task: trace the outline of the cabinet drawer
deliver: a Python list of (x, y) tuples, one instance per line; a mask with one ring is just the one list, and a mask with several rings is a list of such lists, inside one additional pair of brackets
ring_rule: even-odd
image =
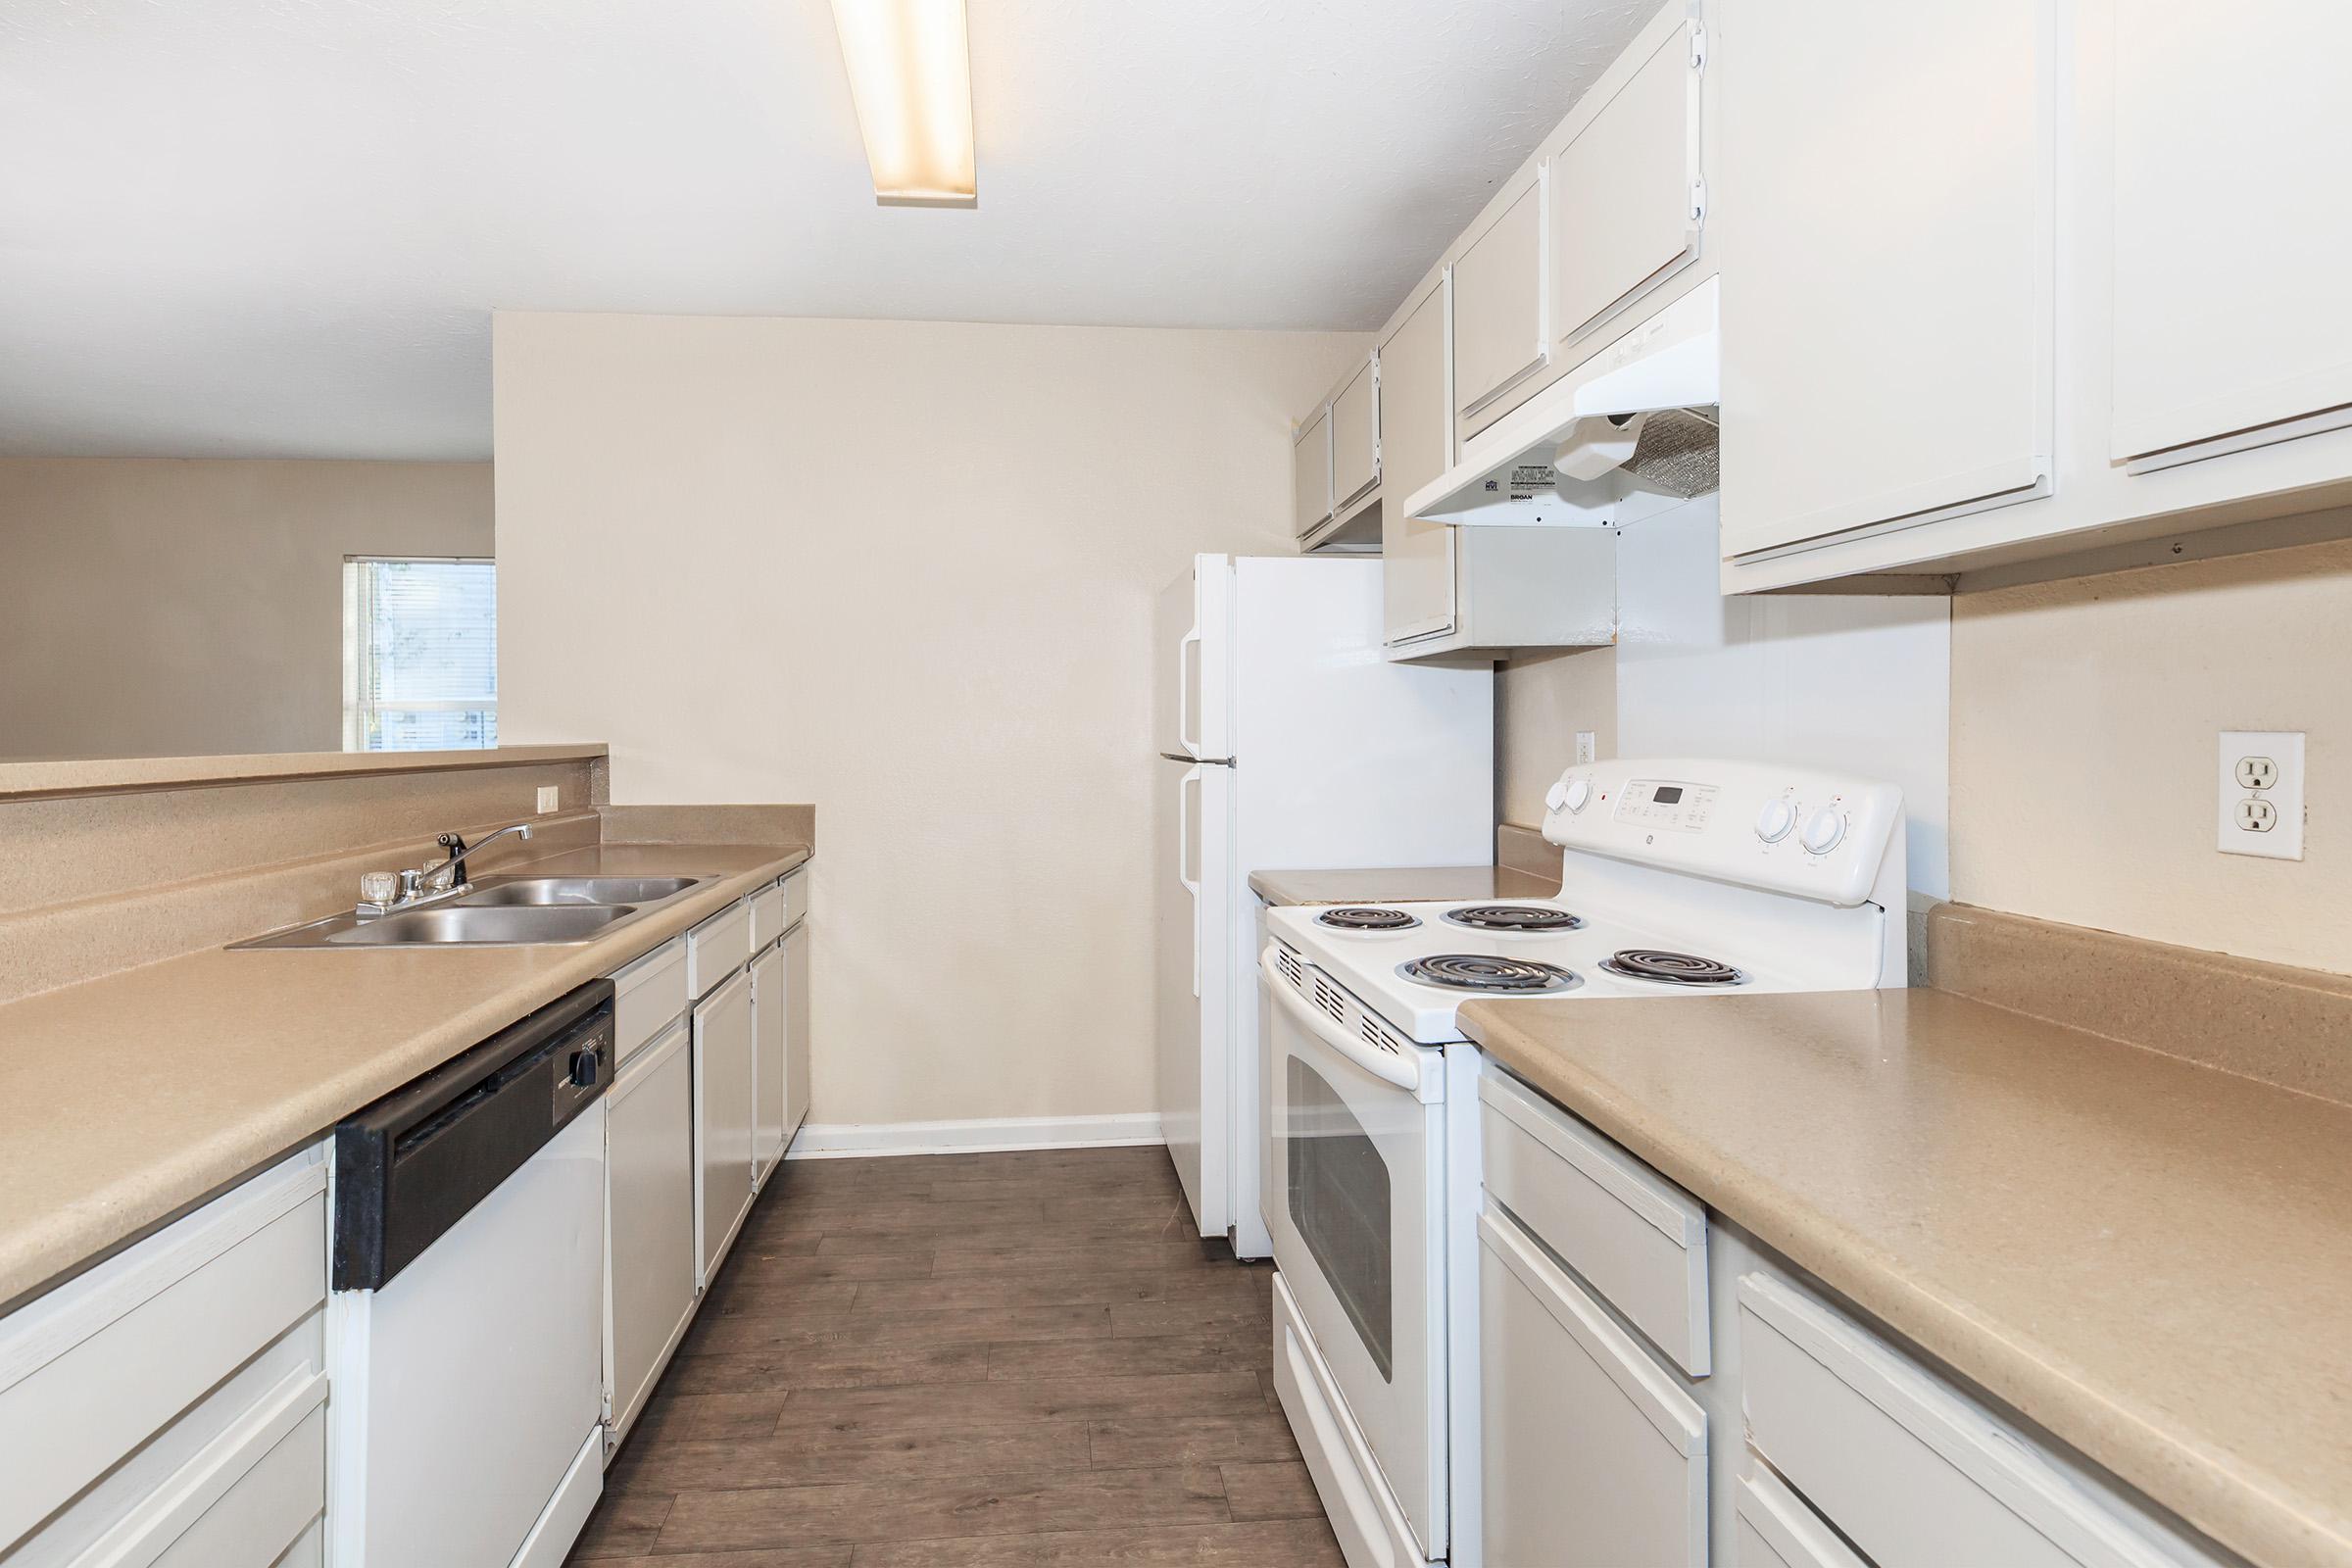
[(0, 1322), (0, 1550), (147, 1443), (207, 1393), (316, 1310), (326, 1297), (324, 1156), (313, 1150), (250, 1182)]
[(732, 973), (742, 968), (749, 958), (751, 921), (748, 901), (740, 902), (705, 920), (687, 932), (688, 987), (693, 998), (706, 996)]
[(1869, 1568), (1799, 1497), (1768, 1472), (1751, 1465), (1750, 1472), (1738, 1481), (1735, 1498), (1737, 1568)]
[(779, 939), (790, 923), (783, 886), (779, 883), (762, 889), (746, 901), (749, 908), (749, 949), (754, 953)]
[(1711, 1365), (1706, 1290), (1706, 1221), (1697, 1200), (1510, 1077), (1492, 1071), (1481, 1078), (1485, 1186), (1491, 1196), (1588, 1281), (1675, 1363), (1694, 1377), (1708, 1375)]
[(317, 1374), (286, 1387), (154, 1494), (77, 1562), (124, 1568), (273, 1568), (322, 1515), (325, 1502), (325, 1376)]
[(2172, 1568), (2172, 1562), (2112, 1508), (1981, 1411), (1850, 1321), (1767, 1275), (1748, 1274), (1738, 1285), (1742, 1387), (1749, 1439), (1760, 1455), (1880, 1568), (2000, 1563), (2006, 1568)]
[(788, 930), (808, 915), (810, 908), (810, 884), (806, 868), (788, 873), (780, 882), (786, 902), (782, 930)]
[(692, 999), (688, 979), (687, 939), (681, 935), (629, 964), (612, 975), (616, 991), (614, 1063), (624, 1062), (685, 1012)]
[(1480, 1385), (1484, 1547), (1488, 1562), (1613, 1568), (1623, 1563), (1702, 1568), (1707, 1559), (1707, 1438), (1705, 1414), (1688, 1393), (1569, 1276), (1541, 1253), (1514, 1222), (1490, 1205), (1480, 1217)]

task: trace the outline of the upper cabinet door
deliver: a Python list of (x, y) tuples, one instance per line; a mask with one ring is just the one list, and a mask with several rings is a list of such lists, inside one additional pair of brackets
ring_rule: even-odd
[(1474, 418), (1501, 403), (1502, 395), (1547, 364), (1548, 346), (1544, 320), (1544, 179), (1540, 176), (1478, 236), (1452, 267), (1455, 407), (1465, 418)]
[(1759, 25), (1726, 41), (1720, 53), (1725, 188), (1738, 209), (1722, 269), (1722, 531), (1728, 557), (1863, 529), (1901, 527), (2048, 493), (2053, 469), (2055, 86), (2053, 0), (1778, 0)]
[(1565, 349), (1639, 292), (1678, 270), (1697, 255), (1703, 201), (1700, 161), (1700, 58), (1698, 25), (1674, 8), (1645, 30), (1624, 61), (1630, 73), (1613, 72), (1574, 117), (1563, 140), (1550, 155), (1552, 303), (1550, 321), (1554, 348)]
[(1331, 408), (1326, 404), (1300, 428), (1294, 442), (1294, 524), (1297, 535), (1306, 535), (1332, 515), (1332, 477)]
[(1390, 644), (1450, 632), (1455, 621), (1453, 530), (1446, 525), (1411, 519), (1404, 509), (1411, 495), (1444, 472), (1451, 461), (1453, 415), (1446, 382), (1446, 285), (1444, 274), (1379, 348), (1384, 483), (1382, 515), (1385, 640)]
[(2352, 247), (2352, 200), (2331, 157), (2352, 135), (2352, 96), (2345, 91), (2346, 57), (2352, 50), (2352, 9), (2321, 0), (2252, 0), (2217, 8), (2184, 0), (2116, 0), (2115, 95), (2113, 458), (2134, 458), (2352, 404), (2352, 314), (2344, 306), (2342, 259)]
[(1380, 433), (1380, 378), (1377, 355), (1369, 358), (1332, 403), (1333, 511), (1339, 512), (1372, 489), (1381, 479)]

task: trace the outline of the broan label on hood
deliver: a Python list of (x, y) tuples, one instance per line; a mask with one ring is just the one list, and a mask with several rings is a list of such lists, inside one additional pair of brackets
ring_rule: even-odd
[(1506, 477), (1489, 477), (1482, 488), (1490, 495), (1500, 495), (1512, 502), (1532, 501), (1552, 491), (1555, 484), (1555, 469), (1550, 464), (1513, 464)]

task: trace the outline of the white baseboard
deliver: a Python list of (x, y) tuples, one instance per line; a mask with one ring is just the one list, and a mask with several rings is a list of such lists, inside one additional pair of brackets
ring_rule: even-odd
[(792, 1159), (902, 1155), (960, 1152), (969, 1152), (1099, 1147), (1161, 1145), (1163, 1138), (1156, 1113), (1129, 1113), (1099, 1116), (1009, 1118), (909, 1122), (887, 1124), (804, 1124), (785, 1157)]

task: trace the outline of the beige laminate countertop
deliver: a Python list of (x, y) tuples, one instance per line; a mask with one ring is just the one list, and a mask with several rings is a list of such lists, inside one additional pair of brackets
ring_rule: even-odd
[(285, 1152), (309, 1143), (342, 1118), (585, 981), (604, 975), (808, 858), (806, 846), (607, 845), (498, 865), (500, 874), (709, 875), (717, 879), (588, 944), (514, 948), (202, 951), (0, 1005), (0, 1308), (60, 1280)]
[(1495, 864), (1480, 866), (1399, 868), (1285, 869), (1261, 870), (1250, 874), (1250, 887), (1268, 903), (1281, 906), (1552, 898), (1560, 892), (1560, 879)]
[(2280, 1566), (2352, 1564), (2352, 1108), (1936, 991), (1892, 991), (1700, 999), (1473, 1002), (1460, 1009), (1462, 1028), (1492, 1055), (1951, 1368), (2236, 1551)]

